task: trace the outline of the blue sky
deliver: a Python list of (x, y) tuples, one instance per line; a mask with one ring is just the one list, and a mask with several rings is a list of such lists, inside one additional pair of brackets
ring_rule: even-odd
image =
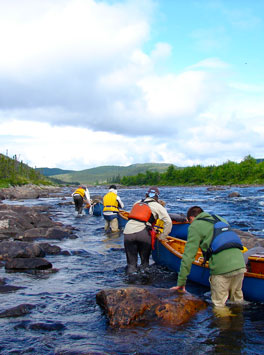
[(134, 163), (157, 162), (171, 163), (178, 166), (203, 165), (217, 165), (230, 160), (239, 162), (249, 154), (257, 158), (263, 158), (264, 123), (264, 54), (264, 0), (230, 0), (107, 0), (103, 1), (89, 0), (0, 0), (0, 42), (2, 54), (0, 58), (0, 152), (11, 156), (16, 155), (31, 166), (79, 170), (104, 165), (129, 165)]

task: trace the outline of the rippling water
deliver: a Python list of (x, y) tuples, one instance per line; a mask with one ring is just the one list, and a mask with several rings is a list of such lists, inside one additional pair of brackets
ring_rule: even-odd
[[(31, 275), (24, 273), (6, 273), (4, 269), (0, 269), (0, 278), (6, 278), (10, 285), (24, 286), (25, 288), (9, 294), (0, 294), (0, 311), (23, 303), (29, 303), (37, 306), (32, 312), (24, 317), (0, 319), (0, 354), (89, 354), (179, 354), (260, 354), (264, 354), (264, 304), (247, 303), (242, 309), (232, 308), (235, 317), (217, 318), (212, 311), (211, 306), (198, 314), (188, 324), (175, 328), (168, 328), (153, 324), (146, 327), (139, 327), (131, 329), (111, 329), (102, 311), (95, 301), (96, 292), (104, 288), (132, 285), (123, 272), (126, 262), (123, 244), (123, 235), (112, 237), (105, 236), (103, 228), (104, 224), (103, 217), (85, 216), (77, 219), (74, 215), (74, 207), (63, 203), (61, 197), (20, 202), (26, 205), (43, 204), (52, 206), (53, 219), (78, 228), (76, 232), (78, 239), (51, 242), (71, 252), (71, 256), (49, 256), (45, 257), (60, 271), (54, 274)], [(227, 219), (233, 228), (238, 228), (264, 238), (264, 190), (258, 187), (236, 188), (214, 191), (209, 191), (203, 187), (198, 188), (161, 188), (161, 198), (167, 202), (167, 210), (172, 213), (185, 213), (190, 206), (199, 205), (207, 211), (219, 214)], [(168, 288), (176, 284), (177, 274), (152, 264), (151, 268), (152, 272), (148, 278), (139, 277), (134, 283)], [(119, 194), (125, 204), (125, 209), (129, 209), (136, 200), (144, 196), (145, 189), (120, 189)], [(208, 289), (189, 282), (186, 287), (189, 292), (210, 301), (210, 294)], [(105, 194), (106, 189), (90, 189), (91, 194)], [(228, 198), (228, 194), (235, 190), (242, 195), (238, 198)], [(65, 189), (66, 202), (71, 200), (70, 191)], [(18, 202), (5, 202), (17, 204)]]

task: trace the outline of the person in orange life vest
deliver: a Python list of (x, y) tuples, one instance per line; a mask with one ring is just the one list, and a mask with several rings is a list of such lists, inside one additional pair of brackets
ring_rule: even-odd
[(127, 274), (137, 272), (138, 266), (137, 268), (138, 254), (139, 254), (141, 261), (141, 268), (144, 269), (149, 266), (149, 260), (151, 252), (151, 237), (149, 232), (149, 228), (154, 221), (158, 219), (162, 220), (164, 223), (164, 229), (161, 235), (162, 239), (166, 238), (170, 232), (172, 227), (172, 221), (167, 211), (158, 201), (159, 195), (160, 193), (158, 187), (150, 187), (146, 194), (146, 198), (140, 201), (137, 201), (133, 206), (129, 216), (129, 220), (126, 225), (124, 231), (124, 243), (127, 261)]
[(103, 203), (104, 207), (103, 210), (103, 214), (105, 221), (105, 231), (109, 230), (114, 233), (119, 231), (118, 220), (118, 213), (120, 208), (123, 209), (124, 205), (121, 199), (117, 194), (117, 190), (116, 185), (111, 185), (108, 192), (103, 198)]
[(84, 203), (91, 205), (90, 194), (88, 188), (85, 186), (81, 185), (74, 191), (72, 195), (75, 206), (75, 210), (79, 213), (77, 214), (80, 215), (82, 214), (83, 206)]

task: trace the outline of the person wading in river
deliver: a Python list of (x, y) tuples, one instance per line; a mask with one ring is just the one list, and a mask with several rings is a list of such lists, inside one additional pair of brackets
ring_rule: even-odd
[(105, 221), (105, 231), (106, 231), (110, 230), (112, 233), (119, 232), (118, 217), (118, 213), (120, 208), (124, 208), (124, 205), (121, 199), (117, 194), (117, 190), (116, 185), (111, 185), (108, 192), (103, 198), (103, 203), (104, 207), (103, 210), (103, 214)]
[[(228, 223), (222, 218), (216, 215), (215, 217), (203, 211), (202, 207), (194, 206), (187, 211), (187, 218), (190, 224), (188, 231), (188, 237), (181, 263), (180, 271), (178, 275), (177, 286), (170, 289), (175, 290), (179, 290), (186, 291), (185, 286), (187, 277), (189, 273), (199, 247), (202, 249), (203, 253), (209, 253), (213, 237), (215, 242), (218, 243), (218, 247), (221, 251), (214, 253), (210, 253), (209, 259), (211, 294), (211, 299), (215, 307), (224, 307), (229, 296), (230, 300), (241, 304), (243, 300), (242, 284), (246, 268), (243, 255), (241, 251), (243, 248), (238, 236), (230, 230)], [(213, 226), (217, 226), (216, 222), (220, 222), (222, 226), (222, 233), (219, 228), (218, 233), (214, 233), (218, 230)], [(229, 232), (227, 239), (222, 237), (225, 232)], [(224, 238), (228, 243), (221, 242)], [(218, 241), (217, 234), (219, 235)]]
[(137, 271), (137, 267), (138, 253), (141, 260), (141, 266), (144, 270), (149, 264), (149, 260), (151, 252), (151, 236), (149, 231), (152, 226), (152, 223), (159, 219), (164, 222), (163, 232), (159, 238), (166, 238), (171, 230), (172, 226), (172, 221), (166, 209), (157, 201), (160, 193), (158, 187), (150, 187), (146, 194), (146, 198), (135, 203), (128, 217), (129, 219), (124, 230), (124, 243), (127, 261), (127, 273), (130, 274)]
[(81, 216), (82, 215), (83, 205), (85, 203), (90, 206), (91, 205), (90, 194), (88, 188), (85, 186), (81, 185), (74, 191), (72, 195), (75, 206), (75, 210), (76, 210), (79, 216)]

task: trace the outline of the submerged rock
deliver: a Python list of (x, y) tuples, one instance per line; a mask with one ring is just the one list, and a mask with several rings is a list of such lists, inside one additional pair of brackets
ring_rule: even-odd
[(16, 306), (3, 311), (0, 311), (0, 318), (13, 317), (19, 317), (28, 314), (36, 306), (29, 304), (23, 304)]
[(16, 271), (23, 270), (33, 270), (31, 269), (38, 270), (43, 270), (50, 269), (52, 268), (52, 264), (48, 261), (42, 258), (38, 257), (39, 258), (15, 258), (10, 260), (6, 262), (5, 267), (5, 269), (10, 270), (18, 270)]
[(22, 287), (21, 287), (9, 285), (6, 284), (6, 280), (4, 279), (0, 279), (0, 293), (6, 293), (13, 292), (19, 289), (24, 288)]
[(232, 192), (227, 196), (231, 198), (234, 197), (240, 197), (241, 196), (240, 193), (236, 192)]
[(154, 321), (158, 321), (165, 325), (172, 326), (177, 326), (186, 322), (200, 310), (205, 309), (207, 305), (204, 301), (193, 296), (187, 293), (183, 294), (167, 289), (132, 287), (126, 288), (101, 290), (96, 296), (96, 300), (99, 305), (104, 308), (109, 321), (110, 325), (114, 327), (123, 327), (141, 325)]
[(48, 322), (42, 322), (36, 323), (29, 325), (29, 329), (37, 331), (61, 331), (65, 329), (66, 328), (65, 325), (60, 322), (50, 322), (46, 321)]

